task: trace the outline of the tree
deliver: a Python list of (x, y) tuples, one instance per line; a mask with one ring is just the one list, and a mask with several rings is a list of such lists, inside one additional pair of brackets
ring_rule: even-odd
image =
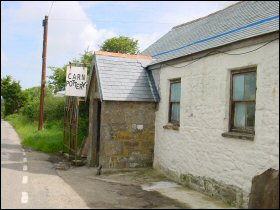
[(23, 93), (22, 92), (19, 82), (14, 81), (11, 76), (7, 76), (3, 78), (1, 78), (1, 94), (5, 100), (5, 109), (4, 114), (7, 115), (12, 114), (19, 111), (19, 109), (23, 106), (26, 99)]
[(100, 45), (100, 50), (104, 51), (120, 53), (133, 54), (137, 54), (139, 53), (138, 40), (133, 40), (135, 39), (127, 37), (123, 36), (120, 36), (118, 37), (114, 37), (110, 39), (105, 40), (101, 46)]
[(88, 48), (87, 50), (84, 51), (84, 54), (81, 54), (81, 58), (80, 59), (81, 63), (85, 64), (87, 68), (87, 75), (89, 75), (92, 62), (94, 54), (91, 50), (90, 52)]
[[(131, 38), (123, 36), (118, 36), (120, 37), (115, 37), (104, 41), (100, 48), (100, 50), (104, 51), (115, 52), (132, 54), (136, 54), (139, 53), (138, 40), (135, 40)], [(49, 67), (53, 72), (51, 76), (48, 76), (49, 80), (48, 82), (49, 86), (53, 88), (55, 93), (62, 90), (65, 90), (66, 76), (66, 69), (68, 64), (65, 64), (62, 68), (56, 67)], [(79, 59), (74, 58), (72, 61), (74, 63), (83, 63), (86, 65), (87, 69), (87, 74), (89, 75), (92, 62), (94, 55), (94, 53), (88, 49), (86, 49), (83, 54), (79, 54), (81, 55)]]
[[(20, 111), (23, 115), (27, 116), (29, 119), (36, 120), (39, 118), (40, 97), (41, 91), (41, 87), (39, 86), (35, 87), (34, 87), (23, 90), (22, 92), (26, 100), (25, 101), (23, 106)], [(53, 90), (49, 87), (47, 86), (45, 89), (45, 99), (49, 97), (53, 97)], [(46, 106), (46, 101), (45, 104)]]
[(66, 76), (66, 71), (67, 65), (64, 65), (63, 68), (53, 67), (47, 67), (50, 68), (53, 72), (53, 74), (47, 78), (51, 79), (48, 81), (50, 87), (53, 87), (55, 93), (62, 90), (65, 90)]
[[(54, 88), (54, 91), (55, 93), (62, 90), (65, 90), (66, 76), (66, 69), (68, 64), (67, 64), (62, 67), (64, 68), (52, 67), (47, 67), (50, 68), (53, 72), (54, 73), (50, 76), (49, 77), (50, 81), (49, 82), (49, 86)], [(87, 69), (87, 75), (89, 75), (89, 72), (90, 70), (93, 57), (93, 52), (88, 49), (84, 51), (84, 52), (79, 59), (74, 58), (72, 61), (74, 63), (81, 63), (86, 65)]]

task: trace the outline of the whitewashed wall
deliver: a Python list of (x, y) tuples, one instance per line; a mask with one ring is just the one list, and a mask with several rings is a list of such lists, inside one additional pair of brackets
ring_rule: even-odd
[[(204, 58), (184, 68), (173, 68), (165, 65), (161, 68), (159, 77), (161, 102), (159, 104), (159, 108), (156, 114), (156, 123), (154, 168), (163, 168), (174, 172), (179, 176), (180, 174), (189, 173), (196, 176), (205, 176), (232, 185), (242, 188), (245, 192), (249, 193), (251, 188), (251, 181), (254, 176), (261, 173), (271, 167), (279, 170), (279, 39), (250, 54), (234, 56), (219, 54)], [(229, 115), (229, 102), (230, 70), (248, 67), (257, 65), (257, 85), (256, 102), (255, 125), (255, 136), (254, 141), (222, 137), (221, 134), (228, 131)], [(168, 122), (169, 79), (181, 78), (181, 106), (180, 127), (179, 131), (163, 128)], [(240, 53), (257, 48), (263, 44), (243, 48), (231, 51), (228, 53)], [(186, 65), (188, 62), (175, 65), (180, 66)]]

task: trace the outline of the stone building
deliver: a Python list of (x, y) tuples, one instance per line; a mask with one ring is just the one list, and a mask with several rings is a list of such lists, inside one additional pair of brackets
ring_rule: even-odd
[(105, 168), (128, 168), (152, 166), (153, 160), (155, 115), (156, 103), (159, 99), (150, 73), (146, 71), (144, 67), (151, 62), (151, 58), (147, 56), (137, 55), (130, 55), (98, 51), (95, 53), (91, 70), (88, 88), (87, 99), (90, 103), (89, 110), (89, 132), (90, 146), (88, 158), (89, 165), (94, 166), (102, 165)]
[(225, 9), (196, 20), (175, 27), (145, 50), (142, 54), (154, 58), (147, 68), (153, 75), (160, 97), (155, 123), (155, 138), (154, 167), (162, 171), (168, 176), (189, 187), (216, 197), (238, 207), (248, 207), (248, 199), (252, 183), (252, 178), (270, 168), (279, 170), (279, 1), (242, 1)]

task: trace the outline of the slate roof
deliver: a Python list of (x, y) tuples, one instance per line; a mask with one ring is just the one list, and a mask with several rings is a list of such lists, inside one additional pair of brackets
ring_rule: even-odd
[(150, 71), (149, 73), (145, 68), (151, 61), (151, 57), (140, 55), (132, 55), (99, 51), (96, 51), (94, 57), (91, 73), (93, 76), (93, 67), (94, 65), (97, 74), (97, 78), (100, 92), (101, 100), (124, 101), (150, 101), (155, 102), (159, 101), (158, 94)]
[(166, 34), (146, 49), (140, 54), (151, 56), (153, 60), (152, 64), (160, 63), (164, 61), (170, 60), (205, 50), (228, 44), (245, 39), (265, 34), (276, 31), (279, 31), (279, 1), (244, 1), (236, 4), (225, 9), (196, 20), (174, 27)]

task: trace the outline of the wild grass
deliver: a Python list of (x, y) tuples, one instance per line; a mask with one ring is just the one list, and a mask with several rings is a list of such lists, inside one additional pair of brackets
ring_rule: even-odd
[(25, 116), (18, 114), (8, 115), (6, 118), (17, 131), (22, 140), (22, 145), (31, 148), (35, 150), (44, 152), (51, 153), (57, 152), (63, 149), (63, 120), (49, 121), (44, 122), (44, 129), (38, 132), (38, 121), (32, 121)]

